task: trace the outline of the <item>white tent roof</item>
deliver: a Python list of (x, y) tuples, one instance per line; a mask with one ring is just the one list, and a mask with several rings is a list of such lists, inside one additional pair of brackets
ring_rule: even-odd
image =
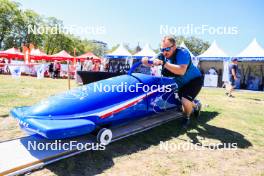
[(133, 56), (137, 57), (154, 57), (156, 54), (151, 48), (149, 44), (146, 44), (141, 51), (140, 51)]
[(113, 58), (123, 58), (132, 56), (132, 54), (125, 48), (123, 44), (120, 44), (118, 48), (114, 51), (113, 52), (106, 55), (106, 57)]
[(224, 60), (222, 59), (218, 59), (220, 58), (224, 58), (229, 57), (217, 44), (214, 40), (213, 42), (209, 48), (202, 54), (197, 57), (202, 58), (199, 60)]
[(264, 50), (258, 43), (256, 39), (255, 37), (250, 44), (241, 52), (235, 57), (253, 57), (251, 58), (263, 57), (264, 59)]
[(190, 54), (190, 55), (192, 58), (195, 57), (193, 54), (185, 44), (183, 41), (180, 45), (180, 47), (182, 47), (186, 49), (187, 49)]

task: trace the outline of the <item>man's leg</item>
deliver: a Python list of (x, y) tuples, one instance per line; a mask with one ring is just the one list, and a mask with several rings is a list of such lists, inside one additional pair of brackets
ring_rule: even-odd
[(185, 116), (190, 117), (192, 113), (193, 109), (195, 106), (195, 104), (191, 101), (183, 97), (182, 97), (181, 101), (183, 108), (183, 112), (187, 115)]
[(229, 82), (225, 82), (227, 83), (224, 83), (225, 89), (225, 94), (228, 95), (229, 93)]
[(232, 88), (231, 83), (227, 83), (226, 88), (226, 95), (230, 96), (229, 95), (231, 94), (231, 90)]
[(196, 104), (193, 102), (196, 96), (197, 96), (201, 89), (203, 84), (203, 80), (202, 77), (200, 77), (192, 80), (183, 87), (181, 89), (179, 92), (179, 96), (180, 96), (183, 109), (183, 113), (185, 114), (184, 125), (185, 128), (189, 125), (190, 121), (190, 117), (192, 113), (196, 107)]
[(185, 117), (183, 124), (185, 129), (186, 128), (189, 126), (190, 122), (190, 117), (194, 108), (194, 106), (193, 102), (183, 97), (182, 96), (181, 100), (183, 112), (185, 116), (184, 119)]
[(229, 86), (231, 87), (229, 93), (229, 97), (233, 96), (232, 95), (233, 90), (234, 90), (233, 86)]
[(235, 80), (232, 78), (231, 77), (228, 85), (228, 94), (226, 94), (230, 97), (234, 97), (232, 95), (233, 90), (234, 92), (235, 84)]
[(230, 86), (228, 94), (229, 97), (233, 97), (232, 92), (233, 92), (235, 88), (235, 84), (233, 83), (231, 83)]
[(57, 71), (54, 71), (54, 78), (57, 78)]

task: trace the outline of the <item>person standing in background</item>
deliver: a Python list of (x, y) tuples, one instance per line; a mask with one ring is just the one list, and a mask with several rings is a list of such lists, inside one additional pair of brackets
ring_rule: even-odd
[(51, 62), (48, 67), (49, 74), (50, 78), (53, 78), (54, 69), (54, 65), (53, 62)]
[(54, 66), (54, 78), (59, 78), (60, 77), (61, 65), (58, 61), (55, 61)]
[(232, 94), (232, 93), (234, 90), (236, 86), (235, 81), (236, 83), (237, 78), (238, 66), (238, 62), (237, 58), (232, 58), (231, 62), (232, 60), (232, 62), (229, 66), (229, 81), (227, 85), (226, 86), (226, 95), (229, 97), (235, 97)]

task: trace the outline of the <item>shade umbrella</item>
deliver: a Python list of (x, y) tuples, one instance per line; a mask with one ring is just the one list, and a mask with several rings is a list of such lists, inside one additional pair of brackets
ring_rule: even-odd
[(73, 60), (74, 57), (69, 54), (64, 50), (63, 50), (58, 53), (52, 55), (48, 55), (47, 58), (51, 60), (57, 60), (62, 61), (69, 60)]
[(70, 70), (69, 61), (72, 60), (73, 62), (74, 57), (69, 54), (64, 50), (60, 51), (60, 52), (53, 55), (50, 55), (46, 57), (49, 58), (52, 60), (56, 60), (63, 61), (67, 60), (68, 72), (68, 89), (70, 89)]
[(13, 48), (8, 49), (4, 51), (0, 51), (0, 57), (9, 58), (17, 58), (22, 59), (24, 58), (24, 54), (18, 51), (18, 49), (17, 49), (13, 47)]
[(81, 55), (77, 57), (76, 58), (82, 62), (88, 59), (92, 59), (90, 60), (95, 61), (101, 62), (101, 58), (95, 55), (91, 52), (87, 52), (87, 53)]
[(43, 52), (39, 49), (34, 49), (30, 51), (30, 59), (37, 60), (46, 59), (48, 55)]

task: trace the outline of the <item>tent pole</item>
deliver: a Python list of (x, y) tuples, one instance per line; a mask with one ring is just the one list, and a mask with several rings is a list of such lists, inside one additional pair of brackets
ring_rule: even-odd
[(67, 59), (68, 73), (68, 88), (70, 91), (70, 72), (69, 63), (69, 59)]

